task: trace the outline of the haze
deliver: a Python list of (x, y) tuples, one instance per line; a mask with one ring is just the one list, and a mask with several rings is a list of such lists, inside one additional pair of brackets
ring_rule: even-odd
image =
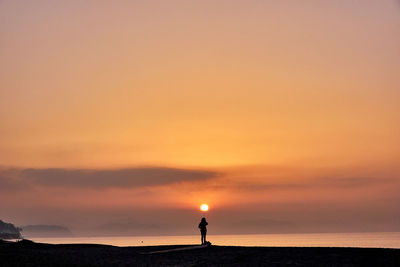
[[(400, 231), (399, 195), (400, 185), (400, 3), (394, 0), (374, 1), (131, 1), (11, 1), (0, 1), (0, 219), (19, 225), (51, 224), (68, 226), (75, 234), (113, 235), (193, 234), (202, 215), (208, 217), (210, 234), (241, 233)], [(201, 203), (208, 203), (211, 209), (205, 214), (198, 209)]]

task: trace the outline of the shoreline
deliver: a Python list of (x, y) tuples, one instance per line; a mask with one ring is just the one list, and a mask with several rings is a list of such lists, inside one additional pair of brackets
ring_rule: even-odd
[[(275, 234), (233, 235), (208, 235), (208, 239), (215, 245), (225, 246), (268, 247), (349, 247), (376, 248), (400, 248), (400, 232), (378, 233), (365, 233), (333, 234), (329, 233), (319, 234)], [(200, 241), (200, 235), (169, 235), (167, 236), (119, 236), (61, 237), (48, 238), (24, 237), (40, 243), (63, 244), (79, 243), (80, 244), (86, 243), (104, 244), (118, 246), (147, 246), (185, 244), (199, 245)]]

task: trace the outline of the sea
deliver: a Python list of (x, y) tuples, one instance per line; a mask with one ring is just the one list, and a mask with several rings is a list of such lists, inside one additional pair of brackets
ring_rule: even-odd
[[(254, 234), (232, 235), (207, 235), (207, 239), (214, 245), (227, 246), (245, 246), (252, 247), (257, 246), (280, 247), (348, 247), (381, 248), (400, 248), (400, 232), (374, 232), (372, 233), (318, 233), (296, 234)], [(200, 243), (200, 235), (186, 235), (182, 236), (127, 236), (105, 237), (79, 237), (57, 238), (29, 238), (36, 242), (56, 244), (71, 244), (75, 243), (92, 244), (102, 244), (118, 246), (146, 246), (169, 245), (184, 245), (182, 244), (192, 245)]]

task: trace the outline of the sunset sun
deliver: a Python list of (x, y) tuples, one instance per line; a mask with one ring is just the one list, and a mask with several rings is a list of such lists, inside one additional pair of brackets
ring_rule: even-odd
[(203, 204), (200, 206), (200, 210), (206, 212), (204, 211), (208, 211), (209, 207), (207, 204)]

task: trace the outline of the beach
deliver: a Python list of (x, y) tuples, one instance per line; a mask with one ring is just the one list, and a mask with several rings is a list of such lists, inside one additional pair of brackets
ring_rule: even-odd
[(1, 266), (400, 266), (400, 249), (366, 248), (295, 247), (250, 247), (228, 246), (214, 246), (204, 247), (193, 245), (153, 246), (120, 247), (107, 245), (87, 244), (53, 244), (37, 243), (27, 240), (17, 242), (9, 242), (1, 241), (0, 246), (0, 252)]

